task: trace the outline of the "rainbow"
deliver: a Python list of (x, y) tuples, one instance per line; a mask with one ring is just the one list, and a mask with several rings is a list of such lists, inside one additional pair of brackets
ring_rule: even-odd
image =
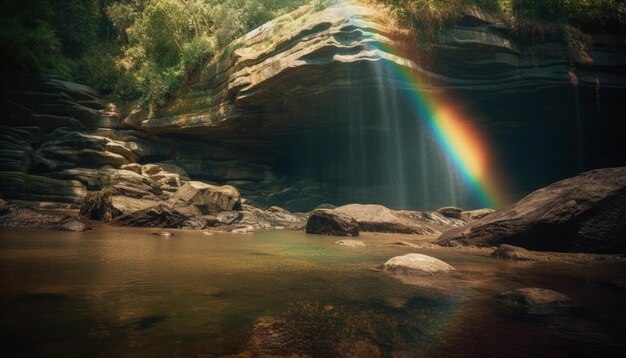
[[(411, 62), (406, 60), (400, 61), (382, 61), (398, 81), (407, 84), (405, 92), (419, 117), (427, 122), (427, 126), (435, 137), (438, 143), (470, 189), (479, 201), (483, 207), (500, 208), (506, 205), (508, 201), (506, 197), (502, 178), (492, 156), (493, 151), (479, 129), (472, 120), (455, 109), (450, 103), (454, 102), (450, 95), (446, 93), (446, 100), (435, 94), (426, 91), (419, 77), (420, 69), (413, 63), (401, 65), (397, 62)], [(414, 57), (399, 48), (392, 48), (376, 40), (374, 47), (383, 57), (389, 57), (382, 54), (390, 54), (398, 59), (405, 59)], [(343, 5), (349, 9), (352, 5), (348, 1)]]
[(484, 207), (495, 208), (500, 208), (505, 205), (505, 199), (502, 180), (498, 175), (491, 149), (487, 141), (473, 122), (468, 118), (454, 109), (443, 100), (430, 93), (423, 91), (418, 77), (415, 72), (389, 62), (395, 75), (410, 85), (406, 92), (416, 112), (426, 121), (429, 128), (444, 151), (473, 193)]

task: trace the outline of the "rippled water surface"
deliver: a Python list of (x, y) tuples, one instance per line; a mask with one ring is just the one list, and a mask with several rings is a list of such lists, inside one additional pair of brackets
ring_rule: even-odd
[[(512, 263), (492, 259), (484, 254), (442, 248), (416, 249), (391, 244), (398, 238), (388, 235), (371, 235), (361, 238), (369, 246), (352, 248), (333, 244), (338, 238), (311, 236), (296, 232), (260, 232), (253, 235), (217, 234), (209, 237), (199, 232), (174, 231), (175, 237), (149, 236), (150, 230), (106, 227), (85, 233), (0, 230), (0, 319), (5, 351), (11, 355), (200, 356), (244, 355), (339, 356), (365, 357), (372, 356), (619, 356), (626, 348), (626, 295), (624, 291), (626, 264), (600, 261), (582, 264), (546, 263)], [(501, 305), (493, 296), (505, 290), (529, 286), (548, 288), (563, 292), (579, 302), (582, 308), (546, 315), (529, 314)], [(405, 280), (385, 274), (377, 268), (389, 257), (417, 251), (444, 260), (460, 271), (451, 277)]]

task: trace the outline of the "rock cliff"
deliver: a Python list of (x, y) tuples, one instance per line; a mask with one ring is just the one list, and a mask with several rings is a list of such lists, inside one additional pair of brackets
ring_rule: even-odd
[[(308, 5), (261, 26), (230, 44), (223, 53), (191, 76), (172, 102), (156, 117), (141, 111), (124, 112), (89, 88), (54, 78), (35, 78), (5, 73), (2, 92), (1, 193), (6, 198), (78, 203), (88, 190), (98, 190), (119, 178), (129, 178), (171, 193), (190, 179), (236, 186), (243, 196), (263, 205), (278, 204), (292, 210), (309, 210), (322, 203), (376, 202), (395, 208), (433, 209), (450, 203), (469, 208), (477, 205), (420, 119), (413, 109), (415, 83), (397, 73), (408, 73), (419, 80), (418, 92), (436, 96), (461, 109), (491, 142), (504, 171), (509, 172), (515, 196), (588, 168), (626, 164), (621, 103), (626, 94), (626, 59), (623, 34), (594, 36), (591, 49), (574, 57), (561, 42), (543, 42), (524, 47), (513, 40), (512, 29), (479, 10), (468, 11), (459, 23), (428, 44), (428, 52), (413, 49), (408, 31), (399, 28), (381, 8), (348, 0), (319, 11)], [(159, 166), (156, 172), (142, 170), (147, 163)]]

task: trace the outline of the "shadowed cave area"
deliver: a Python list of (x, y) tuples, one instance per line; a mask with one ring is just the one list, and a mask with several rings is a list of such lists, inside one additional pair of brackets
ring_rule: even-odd
[[(340, 205), (352, 202), (377, 203), (393, 208), (431, 210), (450, 204), (466, 208), (493, 206), (481, 193), (481, 183), (464, 171), (444, 147), (447, 133), (436, 133), (432, 123), (432, 114), (425, 98), (433, 98), (462, 116), (462, 123), (474, 129), (476, 139), (485, 148), (487, 176), (500, 176), (506, 189), (501, 205), (517, 200), (531, 191), (561, 178), (594, 168), (623, 165), (625, 148), (619, 134), (626, 129), (619, 117), (618, 97), (624, 94), (622, 88), (598, 88), (561, 84), (536, 88), (495, 91), (471, 88), (446, 90), (436, 82), (423, 86), (427, 90), (416, 90), (419, 84), (401, 76), (396, 64), (381, 59), (334, 65), (331, 77), (325, 70), (324, 78), (333, 78), (322, 86), (314, 73), (302, 76), (298, 84), (288, 87), (279, 79), (275, 88), (264, 95), (262, 106), (243, 107), (237, 119), (225, 121), (217, 140), (211, 135), (194, 136), (196, 144), (191, 146), (185, 138), (185, 148), (178, 148), (179, 162), (192, 176), (237, 186), (246, 196), (263, 205), (282, 205), (290, 210), (307, 211), (322, 203)], [(237, 161), (237, 171), (231, 168)]]

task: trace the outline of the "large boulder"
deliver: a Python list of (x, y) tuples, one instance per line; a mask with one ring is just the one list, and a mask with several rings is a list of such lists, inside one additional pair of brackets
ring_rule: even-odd
[(422, 254), (411, 253), (406, 255), (393, 257), (384, 263), (384, 270), (389, 272), (410, 275), (427, 276), (437, 274), (448, 273), (456, 271), (453, 267), (438, 259)]
[(167, 205), (160, 204), (155, 206), (140, 210), (121, 216), (114, 220), (114, 223), (121, 226), (146, 227), (171, 228), (183, 228), (191, 218), (174, 208)]
[(241, 213), (243, 216), (240, 223), (254, 226), (255, 228), (274, 229), (282, 228), (296, 230), (303, 230), (308, 219), (307, 214), (299, 213), (291, 213), (285, 209), (274, 206), (264, 209), (244, 203), (242, 205), (242, 209)]
[(532, 193), (516, 203), (476, 221), (470, 222), (467, 226), (451, 230), (443, 234), (436, 242), (443, 246), (458, 245), (496, 246), (502, 244), (509, 244), (533, 250), (568, 252), (626, 253), (626, 168), (625, 167), (594, 170), (553, 184)]
[(305, 230), (307, 234), (316, 234), (338, 236), (359, 236), (359, 227), (357, 221), (350, 216), (346, 215), (327, 209), (317, 209), (311, 213), (308, 219)]
[(107, 222), (112, 221), (116, 218), (137, 211), (149, 208), (158, 205), (161, 201), (142, 198), (135, 198), (124, 195), (118, 195), (117, 191), (113, 187), (99, 191), (91, 192), (87, 194), (81, 205), (80, 212), (80, 216), (93, 220), (99, 220)]
[(399, 233), (410, 234), (418, 234), (422, 235), (438, 233), (432, 228), (423, 224), (416, 220), (412, 220), (404, 216), (395, 214), (393, 211), (381, 205), (348, 204), (332, 210), (336, 213), (352, 217), (357, 221), (360, 231), (371, 232)]
[(204, 214), (214, 213), (226, 210), (241, 210), (241, 195), (235, 187), (228, 185), (220, 186), (212, 185), (197, 181), (189, 181), (182, 186), (173, 196), (199, 208)]

